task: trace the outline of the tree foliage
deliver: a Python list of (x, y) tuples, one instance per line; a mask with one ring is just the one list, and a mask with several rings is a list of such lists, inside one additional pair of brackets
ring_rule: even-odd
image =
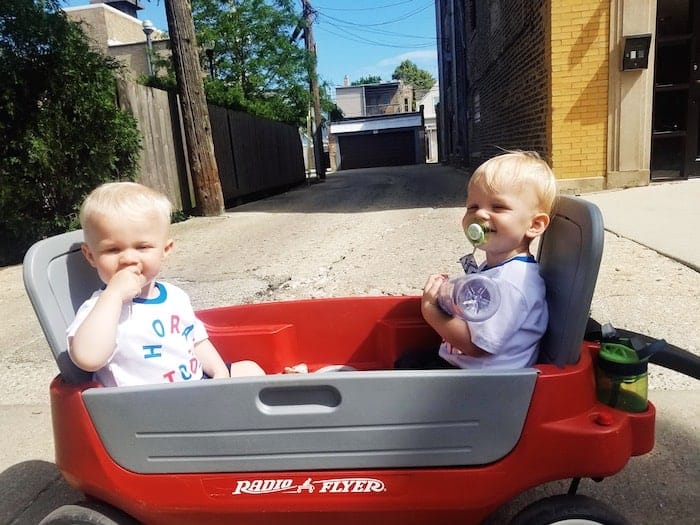
[[(294, 12), (294, 2), (290, 0), (192, 0), (193, 17), (198, 41), (202, 49), (204, 43), (213, 44), (214, 78), (205, 78), (205, 92), (209, 103), (297, 126), (304, 126), (311, 102), (308, 73), (310, 57), (300, 40), (302, 14)], [(141, 83), (161, 89), (176, 90), (175, 77), (170, 59), (155, 56), (157, 76), (141, 78)], [(322, 111), (335, 119), (343, 115), (330, 96), (331, 88), (321, 80), (319, 87)], [(203, 70), (209, 71), (208, 58), (203, 48), (201, 57)]]
[(134, 178), (141, 142), (134, 118), (116, 107), (115, 74), (118, 64), (90, 49), (80, 26), (68, 20), (57, 5), (57, 0), (4, 0), (0, 4), (0, 243), (3, 247), (0, 264), (16, 262), (29, 245), (40, 238), (65, 231), (76, 225), (76, 210), (86, 193), (103, 181)]
[(310, 100), (308, 85), (308, 52), (292, 37), (301, 17), (294, 9), (295, 3), (291, 0), (192, 0), (192, 8), (198, 42), (214, 42), (213, 56), (215, 76), (207, 82), (207, 95), (211, 103), (248, 111), (254, 114), (295, 125), (301, 125), (305, 120)]
[(367, 75), (369, 76), (364, 76), (355, 81), (351, 81), (351, 85), (354, 86), (382, 83), (381, 77), (377, 75)]
[(413, 86), (414, 90), (419, 91), (428, 91), (434, 85), (436, 81), (432, 75), (427, 71), (419, 68), (416, 64), (409, 60), (403, 60), (400, 64), (394, 71), (392, 75), (392, 79), (402, 81)]

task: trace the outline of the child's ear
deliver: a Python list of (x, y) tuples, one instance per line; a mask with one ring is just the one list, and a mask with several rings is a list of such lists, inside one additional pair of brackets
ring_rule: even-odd
[(81, 245), (81, 250), (84, 256), (91, 266), (95, 268), (97, 266), (96, 265), (93, 254), (89, 247), (87, 243), (83, 242)]
[(173, 239), (168, 239), (165, 244), (163, 250), (163, 258), (165, 258), (169, 256), (169, 255), (172, 251), (174, 244), (174, 243)]
[(532, 219), (529, 227), (526, 234), (529, 238), (533, 239), (543, 234), (547, 228), (550, 222), (550, 218), (548, 214), (542, 212), (536, 214)]

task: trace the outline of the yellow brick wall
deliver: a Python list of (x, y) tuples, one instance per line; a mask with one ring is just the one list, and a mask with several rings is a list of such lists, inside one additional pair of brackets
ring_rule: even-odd
[(608, 105), (608, 72), (609, 0), (592, 0), (585, 2), (578, 0), (551, 0), (551, 105), (550, 124), (551, 158), (554, 171), (559, 179), (598, 177), (605, 176), (607, 164), (606, 157)]

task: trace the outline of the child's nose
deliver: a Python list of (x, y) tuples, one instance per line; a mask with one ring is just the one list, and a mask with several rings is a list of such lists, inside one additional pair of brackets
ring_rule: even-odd
[(478, 208), (474, 214), (475, 217), (479, 219), (486, 220), (490, 217), (487, 211), (483, 208)]
[(120, 257), (120, 264), (123, 266), (128, 266), (138, 264), (140, 260), (138, 257), (138, 252), (135, 250), (128, 249), (130, 250), (125, 250), (121, 252)]

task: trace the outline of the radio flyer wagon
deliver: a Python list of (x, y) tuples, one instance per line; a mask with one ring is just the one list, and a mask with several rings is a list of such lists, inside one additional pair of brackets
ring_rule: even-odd
[[(564, 196), (541, 243), (538, 256), (547, 287), (550, 323), (542, 344), (540, 364), (519, 370), (392, 370), (393, 363), (404, 351), (436, 351), (440, 338), (422, 319), (418, 297), (353, 297), (228, 306), (198, 312), (225, 361), (254, 359), (270, 376), (105, 389), (73, 365), (66, 352), (65, 330), (80, 303), (101, 283), (80, 252), (80, 230), (41, 241), (28, 250), (24, 265), (25, 286), (61, 372), (50, 385), (56, 464), (69, 484), (86, 495), (86, 501), (57, 508), (41, 524), (273, 524), (408, 524), (479, 523), (519, 493), (549, 481), (572, 479), (570, 493), (537, 501), (517, 515), (513, 523), (559, 523), (575, 518), (610, 525), (625, 520), (601, 502), (576, 494), (578, 479), (612, 477), (633, 457), (653, 449), (655, 409), (649, 402), (641, 412), (620, 411), (597, 401), (594, 368), (600, 344), (583, 339), (603, 248), (603, 222), (594, 204)], [(280, 375), (284, 367), (307, 363), (309, 374)]]

